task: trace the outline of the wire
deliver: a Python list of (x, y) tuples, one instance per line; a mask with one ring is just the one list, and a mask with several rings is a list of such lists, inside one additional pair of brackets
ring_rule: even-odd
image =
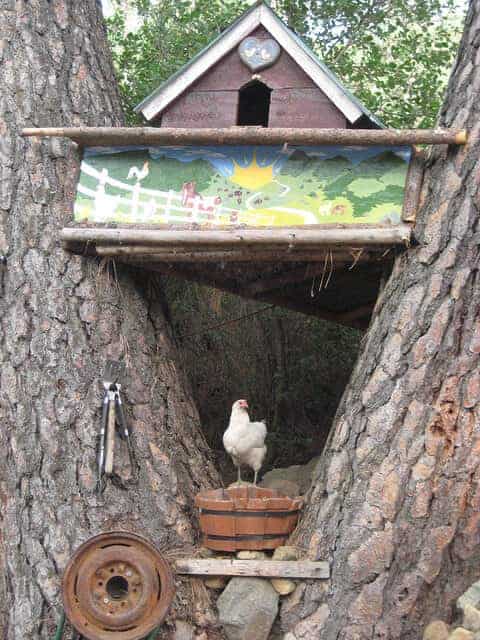
[(54, 640), (61, 640), (63, 633), (65, 625), (65, 613), (63, 610), (59, 620), (54, 638)]
[(324, 286), (324, 290), (325, 289), (327, 288), (333, 273), (334, 267), (333, 255), (331, 250), (329, 250), (330, 266), (330, 268), (328, 276)]
[(193, 337), (200, 337), (208, 331), (239, 322), (243, 320), (270, 310), (274, 308), (277, 305), (270, 305), (261, 309), (244, 315), (236, 318), (213, 325), (208, 326), (204, 327), (202, 331), (198, 333), (185, 334), (185, 335), (180, 334), (179, 339), (182, 340)]

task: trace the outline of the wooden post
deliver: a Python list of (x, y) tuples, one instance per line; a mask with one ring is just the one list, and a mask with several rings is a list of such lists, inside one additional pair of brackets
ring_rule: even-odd
[(403, 222), (415, 222), (423, 180), (425, 165), (426, 154), (424, 150), (416, 150), (415, 148), (410, 162), (406, 179), (404, 201), (402, 212), (402, 218)]
[(234, 127), (223, 129), (206, 128), (201, 129), (138, 127), (62, 127), (58, 128), (25, 128), (22, 132), (23, 136), (65, 137), (85, 146), (111, 146), (151, 144), (160, 145), (191, 145), (206, 144), (225, 145), (229, 144), (262, 145), (298, 144), (305, 145), (395, 145), (440, 144), (462, 145), (467, 143), (467, 134), (466, 130), (450, 129), (401, 130), (395, 129), (336, 129), (302, 128)]

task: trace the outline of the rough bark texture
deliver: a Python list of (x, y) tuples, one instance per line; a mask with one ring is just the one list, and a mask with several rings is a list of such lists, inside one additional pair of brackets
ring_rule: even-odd
[(313, 487), (308, 508), (297, 535), (311, 558), (331, 561), (332, 580), (324, 589), (316, 584), (305, 585), (283, 605), (282, 618), (284, 628), (292, 630), (296, 638), (363, 639), (420, 639), (424, 625), (436, 617), (451, 621), (454, 601), (480, 574), (480, 378), (479, 369), (480, 337), (479, 236), (480, 118), (480, 4), (472, 0), (458, 60), (452, 76), (440, 122), (441, 126), (469, 129), (469, 144), (464, 148), (434, 149), (430, 154), (416, 234), (419, 244), (400, 257), (380, 298), (355, 371), (345, 393)]
[[(159, 302), (149, 303), (156, 281), (133, 276), (127, 267), (107, 265), (62, 251), (57, 234), (70, 218), (79, 158), (70, 142), (21, 138), (18, 133), (23, 126), (70, 125), (120, 125), (121, 114), (101, 16), (96, 0), (3, 0), (0, 6), (0, 253), (9, 254), (4, 290), (0, 298), (0, 416), (1, 428), (0, 487), (1, 510), (0, 567), (0, 637), (11, 640), (50, 637), (59, 613), (59, 577), (73, 550), (84, 540), (100, 531), (123, 528), (141, 533), (161, 547), (173, 548), (190, 544), (194, 538), (191, 507), (193, 493), (216, 478), (199, 426), (198, 416), (175, 363), (176, 357)], [(119, 475), (100, 497), (95, 494), (95, 462), (101, 394), (100, 382), (106, 359), (125, 357), (129, 365), (124, 391), (139, 466), (139, 484), (129, 483), (125, 452), (117, 458)], [(176, 615), (194, 617), (199, 624), (208, 622), (206, 616), (189, 602), (190, 589), (180, 588), (176, 601)]]

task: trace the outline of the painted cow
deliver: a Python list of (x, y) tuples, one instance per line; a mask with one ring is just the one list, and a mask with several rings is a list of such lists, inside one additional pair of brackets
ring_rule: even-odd
[(214, 219), (217, 210), (222, 201), (219, 196), (211, 196), (205, 197), (196, 192), (196, 183), (192, 181), (183, 184), (182, 189), (182, 206), (189, 208), (194, 208), (199, 212), (206, 212), (209, 219)]

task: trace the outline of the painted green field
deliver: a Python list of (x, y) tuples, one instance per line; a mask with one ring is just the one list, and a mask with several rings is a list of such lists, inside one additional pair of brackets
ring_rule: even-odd
[(363, 150), (339, 148), (326, 152), (321, 149), (298, 149), (282, 155), (282, 150), (274, 148), (238, 148), (221, 147), (202, 149), (138, 149), (105, 154), (89, 155), (84, 159), (75, 208), (75, 219), (103, 222), (167, 224), (193, 222), (211, 225), (246, 224), (253, 226), (282, 226), (342, 223), (352, 224), (381, 223), (397, 224), (401, 218), (407, 169), (408, 150)]

